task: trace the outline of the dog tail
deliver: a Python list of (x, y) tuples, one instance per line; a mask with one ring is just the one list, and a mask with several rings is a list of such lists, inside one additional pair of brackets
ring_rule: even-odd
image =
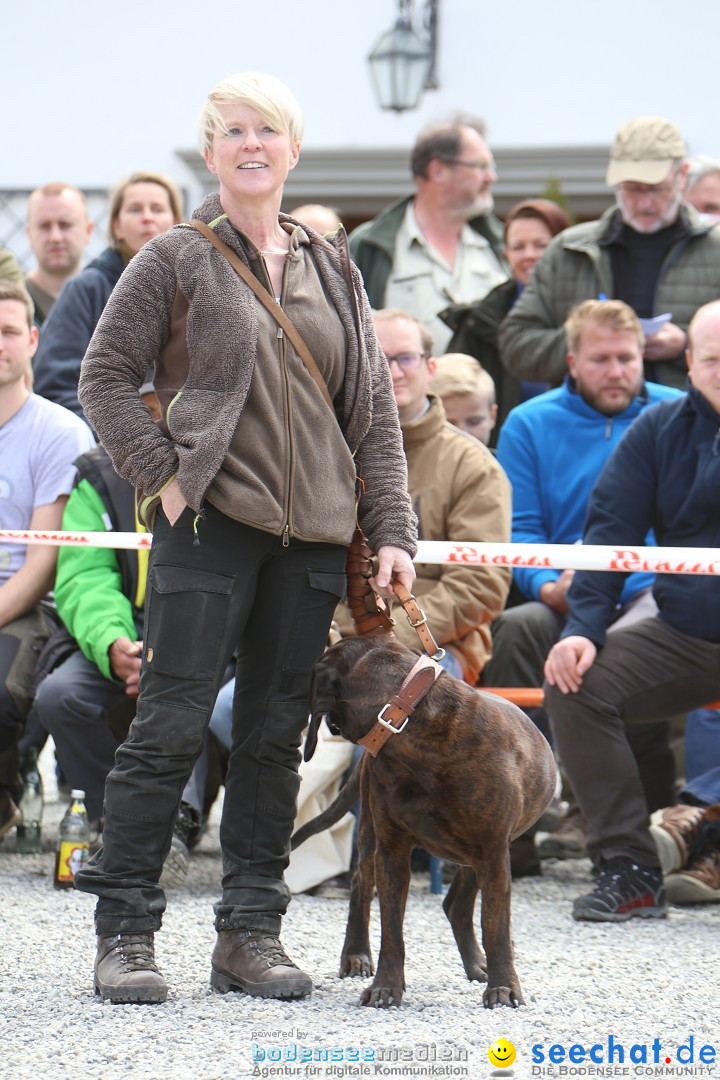
[(310, 837), (323, 831), (339, 821), (342, 816), (350, 810), (359, 797), (359, 774), (360, 770), (357, 765), (353, 770), (333, 802), (320, 814), (297, 830), (291, 838), (291, 849), (295, 849)]

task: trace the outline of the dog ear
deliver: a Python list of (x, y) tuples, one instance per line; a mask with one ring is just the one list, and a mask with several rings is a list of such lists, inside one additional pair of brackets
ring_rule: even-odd
[(323, 717), (323, 713), (311, 713), (304, 746), (303, 758), (307, 763), (313, 756), (317, 746), (318, 733)]

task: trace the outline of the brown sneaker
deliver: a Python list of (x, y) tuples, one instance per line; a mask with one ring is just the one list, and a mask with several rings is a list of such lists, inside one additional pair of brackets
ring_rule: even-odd
[(537, 843), (537, 848), (540, 859), (556, 858), (561, 859), (574, 859), (586, 856), (586, 826), (584, 818), (579, 808), (575, 805), (570, 810), (567, 815), (554, 830)]
[(154, 957), (154, 934), (149, 932), (138, 933), (124, 933), (113, 935), (98, 935), (98, 950), (95, 963), (94, 989), (97, 994), (113, 1003), (163, 1003), (167, 997), (167, 984), (158, 971)]
[(240, 990), (253, 996), (269, 998), (301, 998), (310, 995), (312, 988), (311, 978), (300, 970), (286, 955), (277, 935), (269, 930), (253, 929), (219, 930), (212, 958), (211, 987), (223, 993), (233, 990)]
[(704, 851), (697, 859), (681, 872), (668, 874), (665, 878), (666, 895), (668, 902), (675, 904), (687, 904), (720, 902), (720, 852), (717, 848)]
[(707, 808), (685, 805), (678, 805), (657, 810), (650, 817), (650, 831), (657, 848), (663, 872), (668, 874), (689, 866), (699, 854), (708, 828), (720, 815), (720, 803)]

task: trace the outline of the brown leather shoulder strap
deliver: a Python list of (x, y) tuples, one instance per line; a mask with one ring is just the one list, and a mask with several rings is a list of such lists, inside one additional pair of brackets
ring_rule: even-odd
[(222, 254), (270, 313), (289, 339), (309, 373), (316, 383), (330, 409), (334, 412), (334, 406), (327, 386), (307, 346), (294, 325), (274, 298), (231, 248), (220, 239), (212, 228), (198, 219), (192, 219), (189, 224), (208, 239), (211, 244)]

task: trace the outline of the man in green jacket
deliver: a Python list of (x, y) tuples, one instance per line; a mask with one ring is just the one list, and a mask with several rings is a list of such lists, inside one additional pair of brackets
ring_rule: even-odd
[(574, 226), (557, 235), (536, 265), (528, 285), (500, 328), (499, 343), (503, 364), (517, 377), (560, 385), (566, 370), (567, 345), (563, 325), (571, 308), (586, 299), (621, 299), (630, 305), (641, 319), (646, 339), (644, 353), (645, 379), (684, 389), (686, 373), (684, 356), (687, 343), (687, 327), (697, 308), (720, 296), (720, 230), (704, 220), (683, 199), (688, 170), (682, 134), (671, 121), (652, 116), (634, 118), (619, 129), (611, 153), (606, 183), (615, 188), (617, 205), (606, 212), (600, 220)]
[[(105, 780), (134, 715), (140, 672), (148, 551), (73, 546), (60, 548), (54, 594), (60, 616), (77, 648), (69, 641), (70, 655), (40, 682), (32, 711), (40, 726), (52, 735), (59, 763), (70, 786), (84, 789), (89, 818), (101, 831)], [(105, 450), (99, 445), (76, 460), (77, 482), (63, 513), (62, 526), (65, 531), (144, 531), (137, 519), (134, 488), (116, 473)], [(184, 791), (170, 853), (162, 870), (165, 885), (179, 885), (188, 873), (188, 847), (200, 833), (208, 755), (203, 752)]]
[(371, 304), (375, 309), (394, 308), (405, 310), (420, 320), (432, 334), (434, 355), (443, 354), (452, 333), (436, 314), (450, 303), (472, 302), (480, 299), (507, 277), (502, 226), (494, 216), (492, 188), (497, 179), (493, 159), (486, 142), (483, 121), (461, 115), (454, 121), (422, 130), (410, 155), (415, 194), (392, 204), (376, 218), (357, 227), (350, 237), (350, 251), (362, 275)]

